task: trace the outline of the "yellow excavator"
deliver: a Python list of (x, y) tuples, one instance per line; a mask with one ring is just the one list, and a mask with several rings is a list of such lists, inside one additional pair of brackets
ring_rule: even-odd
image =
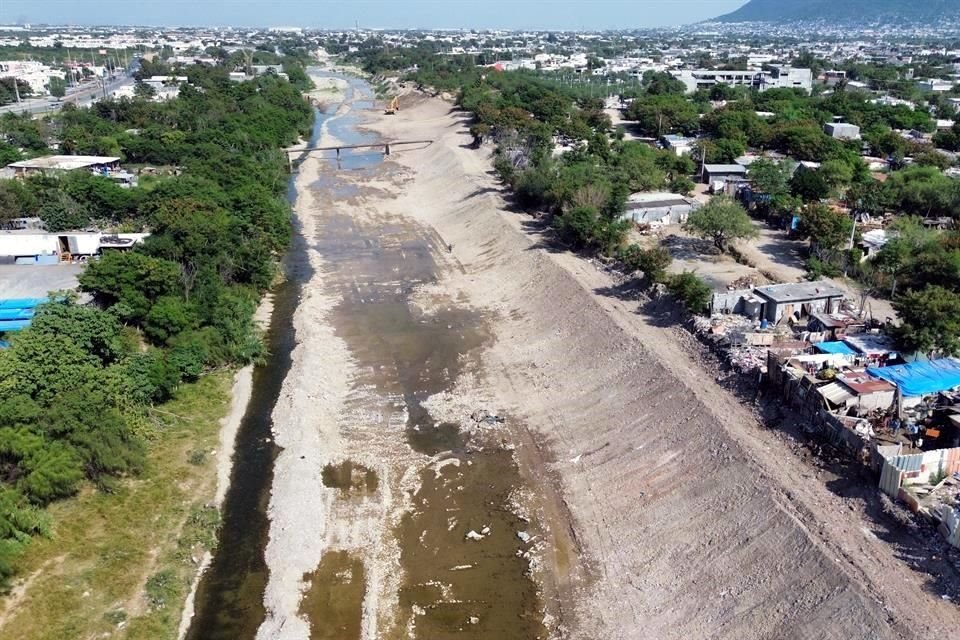
[(395, 96), (390, 102), (385, 109), (384, 113), (387, 115), (392, 115), (399, 111), (399, 97)]

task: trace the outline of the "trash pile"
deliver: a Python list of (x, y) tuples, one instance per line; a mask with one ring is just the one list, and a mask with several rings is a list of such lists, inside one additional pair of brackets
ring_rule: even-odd
[(767, 356), (767, 351), (766, 347), (756, 346), (742, 346), (738, 347), (731, 347), (727, 353), (727, 357), (731, 366), (740, 373), (749, 373), (759, 370), (762, 372), (766, 370)]
[(718, 353), (725, 358), (732, 368), (742, 374), (765, 369), (767, 358), (767, 349), (765, 345), (772, 344), (775, 336), (772, 332), (760, 331), (758, 322), (737, 314), (718, 314), (708, 318), (699, 316), (694, 317), (694, 331)]

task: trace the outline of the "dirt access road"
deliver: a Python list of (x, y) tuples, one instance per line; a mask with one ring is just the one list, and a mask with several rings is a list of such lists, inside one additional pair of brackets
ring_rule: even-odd
[[(367, 111), (367, 125), (386, 139), (434, 139), (429, 148), (397, 154), (375, 169), (333, 175), (308, 160), (301, 178), (313, 188), (297, 209), (315, 272), (296, 316), (298, 350), (275, 417), (280, 454), (271, 506), (269, 616), (259, 635), (266, 638), (500, 637), (627, 638), (782, 638), (851, 639), (951, 637), (960, 626), (960, 608), (940, 598), (932, 581), (903, 563), (878, 529), (822, 484), (774, 433), (767, 431), (687, 353), (673, 327), (612, 295), (612, 278), (577, 256), (555, 251), (541, 239), (536, 221), (505, 209), (485, 151), (471, 150), (464, 120), (442, 100), (407, 97), (396, 117)], [(508, 418), (505, 426), (477, 426), (470, 415), (482, 407)]]

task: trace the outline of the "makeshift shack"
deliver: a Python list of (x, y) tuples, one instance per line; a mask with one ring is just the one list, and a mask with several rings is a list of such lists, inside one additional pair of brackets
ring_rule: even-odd
[(829, 314), (839, 311), (845, 292), (837, 287), (825, 281), (804, 283), (792, 283), (759, 287), (754, 290), (754, 294), (763, 300), (761, 307), (761, 317), (775, 324), (786, 318), (801, 319), (815, 313), (824, 313)]

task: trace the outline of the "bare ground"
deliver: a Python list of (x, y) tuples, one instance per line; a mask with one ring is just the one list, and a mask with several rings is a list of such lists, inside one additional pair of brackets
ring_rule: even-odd
[(616, 284), (611, 276), (576, 256), (553, 251), (529, 218), (509, 212), (502, 201), (485, 153), (470, 150), (464, 122), (445, 102), (425, 101), (390, 119), (377, 117), (374, 126), (387, 138), (434, 138), (431, 148), (395, 157), (410, 172), (390, 209), (429, 224), (452, 249), (460, 268), (448, 271), (447, 290), (496, 315), (495, 342), (482, 356), (485, 381), (513, 415), (522, 416), (543, 462), (527, 471), (557, 489), (572, 516), (572, 535), (580, 551), (566, 569), (575, 588), (564, 603), (561, 631), (572, 638), (875, 638), (952, 637), (960, 626), (960, 609), (939, 597), (930, 578), (909, 568), (871, 529), (873, 523), (826, 487), (777, 435), (760, 428), (753, 412), (720, 387), (683, 347), (670, 319), (610, 295)]

